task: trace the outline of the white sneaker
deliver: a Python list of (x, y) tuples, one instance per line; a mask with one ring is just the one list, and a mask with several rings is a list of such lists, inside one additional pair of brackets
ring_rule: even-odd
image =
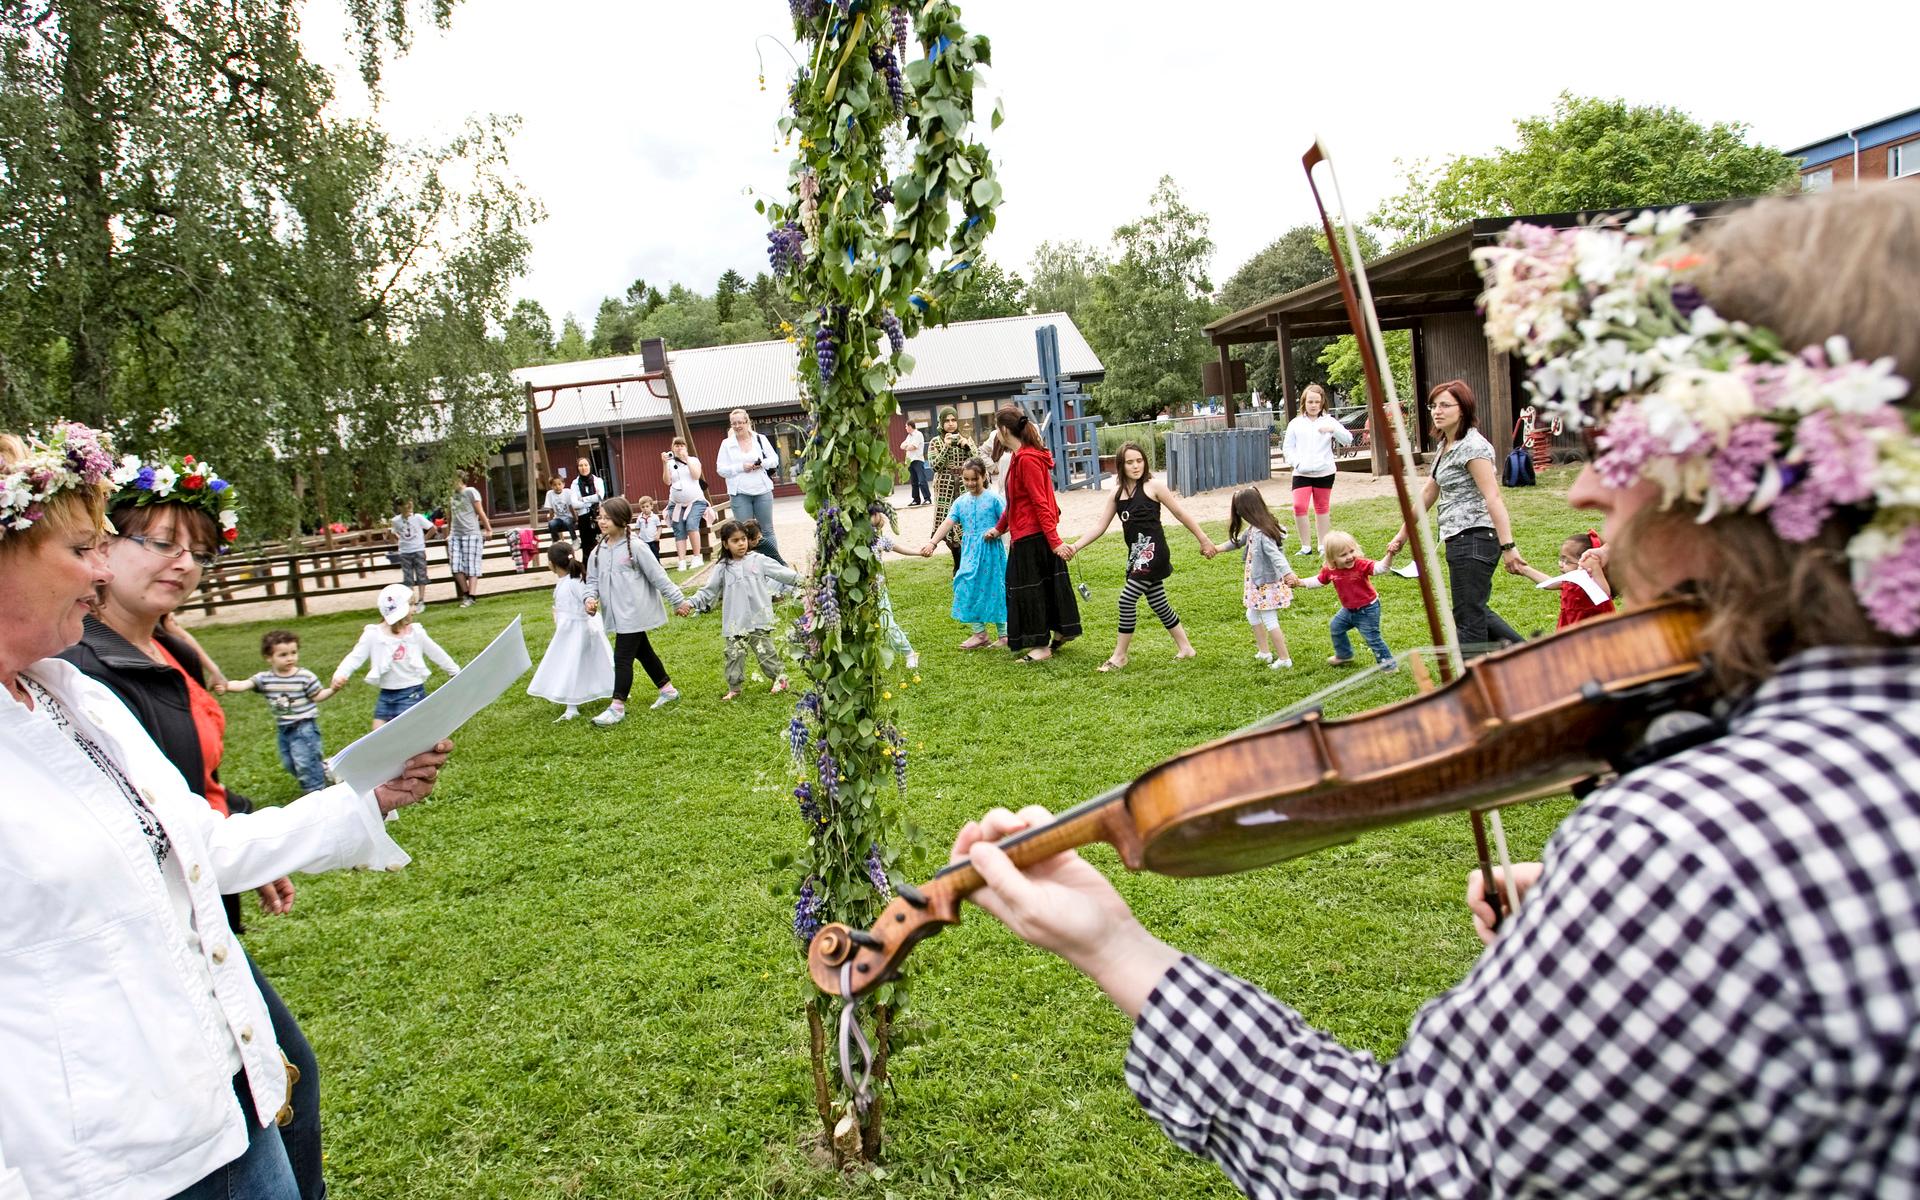
[(670, 686), (661, 690), (650, 706), (653, 709), (657, 709), (680, 698), (680, 694), (677, 689)]
[(1291, 668), (1293, 664), (1290, 658), (1274, 659), (1269, 663), (1269, 669), (1282, 669)]
[(562, 714), (555, 719), (555, 723), (573, 720), (579, 716), (579, 711), (577, 707), (569, 705)]
[(909, 652), (905, 660), (907, 669), (914, 670), (918, 668), (919, 657), (917, 652)]
[(705, 565), (702, 556), (696, 555), (681, 569), (686, 570), (696, 570), (700, 569)]
[(1300, 557), (1306, 557), (1311, 556), (1315, 553), (1314, 549), (1310, 546), (1304, 544), (1294, 553)]
[(424, 602), (416, 602), (412, 610), (415, 615), (419, 615), (425, 613), (425, 606)]
[(626, 713), (623, 706), (611, 706), (591, 719), (596, 726), (606, 727), (614, 725), (624, 720)]
[(1274, 660), (1271, 653), (1266, 651), (1256, 652), (1254, 657), (1256, 661), (1270, 663)]

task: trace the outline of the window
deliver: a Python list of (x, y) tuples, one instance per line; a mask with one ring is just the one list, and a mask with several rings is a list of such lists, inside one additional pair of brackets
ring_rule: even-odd
[(1819, 192), (1831, 189), (1833, 182), (1833, 167), (1826, 167), (1818, 170), (1805, 172), (1801, 177), (1801, 191), (1806, 192)]
[(527, 466), (524, 449), (515, 449), (492, 455), (487, 464), (487, 487), (493, 514), (523, 511), (528, 507), (526, 470)]
[(1920, 141), (1911, 141), (1892, 147), (1889, 162), (1889, 175), (1893, 178), (1899, 178), (1911, 175), (1920, 175)]

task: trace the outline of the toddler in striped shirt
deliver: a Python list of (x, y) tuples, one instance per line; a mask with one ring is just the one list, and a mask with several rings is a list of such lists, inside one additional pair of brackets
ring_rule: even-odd
[(327, 786), (323, 745), (317, 722), (317, 704), (333, 695), (335, 689), (322, 685), (314, 673), (299, 666), (299, 638), (289, 630), (273, 630), (262, 636), (261, 651), (270, 668), (243, 680), (227, 682), (225, 691), (259, 691), (275, 715), (279, 754), (284, 766), (300, 783), (303, 793), (317, 791)]

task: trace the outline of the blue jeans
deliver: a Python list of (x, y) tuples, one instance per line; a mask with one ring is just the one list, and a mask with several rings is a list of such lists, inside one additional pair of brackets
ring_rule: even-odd
[(299, 1200), (299, 1191), (278, 1129), (272, 1122), (263, 1127), (258, 1124), (249, 1088), (243, 1074), (235, 1077), (234, 1090), (245, 1119), (249, 1136), (248, 1148), (241, 1157), (219, 1168), (175, 1195), (174, 1200)]
[(1336, 657), (1347, 660), (1354, 655), (1348, 631), (1357, 629), (1379, 663), (1393, 663), (1392, 653), (1380, 633), (1381, 601), (1377, 600), (1359, 609), (1341, 608), (1331, 620), (1330, 629)]
[(676, 540), (681, 541), (691, 538), (696, 539), (696, 549), (698, 532), (701, 526), (703, 517), (709, 506), (708, 500), (701, 499), (693, 502), (688, 506), (683, 516), (671, 518), (672, 533)]
[(278, 749), (283, 765), (299, 782), (303, 793), (317, 791), (327, 786), (324, 768), (324, 749), (316, 718), (307, 718), (277, 726)]
[(374, 711), (374, 719), (384, 721), (395, 719), (423, 700), (426, 694), (424, 685), (415, 685), (409, 688), (381, 689)]
[(300, 1074), (291, 1091), (292, 1120), (279, 1131), (302, 1200), (325, 1200), (328, 1191), (324, 1182), (320, 1101), (320, 1076), (315, 1055), (295, 1017), (249, 956), (249, 967), (267, 1007), (275, 1038), (285, 1056)]
[(780, 554), (772, 523), (773, 499), (771, 492), (754, 495), (734, 494), (731, 499), (730, 509), (732, 518), (742, 522), (750, 519), (758, 521), (763, 537), (757, 551), (785, 565), (786, 561)]

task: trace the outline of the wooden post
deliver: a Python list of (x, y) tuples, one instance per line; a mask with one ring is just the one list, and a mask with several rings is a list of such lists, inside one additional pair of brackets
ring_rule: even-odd
[(1277, 326), (1277, 341), (1279, 358), (1278, 375), (1283, 401), (1286, 421), (1290, 422), (1296, 416), (1297, 394), (1296, 382), (1294, 378), (1291, 357), (1292, 341), (1284, 321)]
[(307, 608), (300, 566), (300, 560), (298, 556), (289, 557), (289, 591), (295, 603), (296, 616), (303, 617), (307, 615)]
[(1236, 411), (1230, 346), (1222, 342), (1219, 346), (1219, 357), (1221, 385), (1226, 428), (1234, 428), (1236, 424)]
[(1481, 409), (1481, 417), (1477, 423), (1494, 447), (1496, 464), (1502, 462), (1512, 447), (1512, 434), (1516, 419), (1511, 378), (1511, 359), (1506, 352), (1495, 350), (1489, 344), (1487, 354), (1488, 388)]
[(539, 519), (540, 504), (544, 496), (544, 485), (548, 475), (543, 431), (539, 419), (539, 408), (536, 402), (533, 385), (529, 383), (525, 388), (527, 427), (526, 457), (528, 481), (529, 515), (530, 525), (537, 530), (540, 524)]

